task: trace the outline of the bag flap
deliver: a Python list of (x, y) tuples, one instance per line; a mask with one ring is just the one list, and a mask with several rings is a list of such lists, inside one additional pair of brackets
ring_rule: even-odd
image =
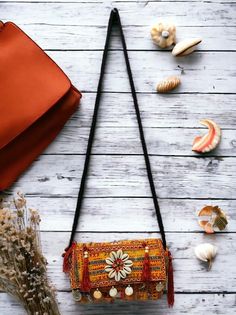
[[(150, 281), (166, 281), (166, 253), (163, 247), (161, 239), (146, 239), (144, 240), (132, 240), (107, 243), (94, 243), (84, 244), (78, 243), (74, 248), (72, 255), (71, 272), (70, 271), (71, 279), (71, 285), (72, 289), (81, 288), (81, 279), (83, 279), (83, 271), (84, 251), (88, 251), (89, 267), (89, 273), (91, 288), (106, 287), (110, 287), (118, 285), (125, 285), (133, 283), (133, 284), (142, 282), (142, 275), (145, 252), (145, 246), (148, 246), (149, 250), (151, 278)], [(114, 257), (114, 253), (118, 253), (119, 250), (121, 250), (124, 260), (124, 268), (130, 266), (130, 261), (132, 262), (131, 271), (126, 274), (124, 278), (122, 278), (117, 282), (114, 277), (111, 278), (108, 276), (111, 257)], [(107, 271), (104, 269), (108, 267)], [(128, 262), (126, 267), (126, 261)]]
[(19, 28), (11, 22), (0, 25), (0, 101), (1, 121), (0, 128), (0, 149), (6, 145), (34, 122), (54, 105), (71, 87), (71, 83), (69, 79), (51, 58)]

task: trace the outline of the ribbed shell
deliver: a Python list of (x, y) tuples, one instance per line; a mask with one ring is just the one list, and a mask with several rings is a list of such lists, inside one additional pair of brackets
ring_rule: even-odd
[(163, 80), (157, 84), (157, 92), (161, 93), (165, 93), (172, 90), (176, 88), (180, 83), (181, 82), (179, 77), (175, 76), (171, 76)]
[(192, 148), (192, 150), (201, 153), (209, 152), (216, 148), (220, 141), (221, 137), (221, 130), (219, 126), (213, 121), (209, 119), (205, 119), (200, 121), (201, 124), (208, 127), (208, 133), (202, 136), (199, 136), (195, 137)]

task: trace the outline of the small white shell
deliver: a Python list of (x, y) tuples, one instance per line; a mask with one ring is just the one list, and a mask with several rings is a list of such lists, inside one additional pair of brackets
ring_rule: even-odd
[(211, 266), (212, 261), (216, 255), (217, 251), (217, 247), (209, 243), (204, 243), (195, 247), (194, 251), (197, 258), (202, 261), (210, 263), (209, 264), (209, 268), (210, 270)]
[(133, 291), (134, 292), (132, 287), (129, 285), (128, 285), (125, 290), (125, 294), (128, 296), (129, 296), (133, 295)]
[(187, 39), (180, 42), (176, 44), (172, 51), (172, 55), (175, 56), (183, 56), (187, 55), (191, 53), (195, 50), (196, 45), (197, 45), (203, 40), (199, 38), (195, 38), (193, 39)]
[(180, 83), (181, 82), (179, 77), (175, 76), (172, 76), (165, 79), (158, 83), (156, 88), (158, 93), (165, 93), (172, 90), (177, 87)]
[(113, 286), (109, 291), (109, 295), (112, 297), (116, 297), (117, 293), (118, 293), (117, 289)]

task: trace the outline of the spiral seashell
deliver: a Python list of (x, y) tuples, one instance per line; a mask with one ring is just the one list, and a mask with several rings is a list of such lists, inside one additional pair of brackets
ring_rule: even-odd
[(181, 82), (179, 77), (175, 76), (171, 76), (163, 80), (157, 84), (157, 92), (161, 93), (165, 93), (172, 90), (176, 88), (180, 83)]
[(221, 133), (221, 129), (214, 121), (207, 119), (199, 121), (201, 124), (206, 126), (209, 128), (209, 132), (203, 136), (196, 136), (193, 142), (192, 150), (197, 152), (199, 153), (203, 153), (211, 151), (216, 148), (220, 141)]

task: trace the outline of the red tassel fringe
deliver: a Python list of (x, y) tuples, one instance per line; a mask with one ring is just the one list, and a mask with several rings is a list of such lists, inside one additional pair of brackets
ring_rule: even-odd
[(65, 251), (62, 255), (63, 259), (63, 272), (67, 273), (68, 272), (70, 271), (71, 267), (71, 256), (73, 249), (75, 245), (75, 243), (74, 241), (70, 247), (65, 249)]
[(168, 280), (167, 297), (169, 307), (173, 307), (174, 303), (174, 285), (173, 272), (172, 257), (170, 251), (168, 251), (169, 264), (168, 265)]
[(150, 260), (149, 253), (147, 252), (145, 252), (143, 267), (142, 274), (142, 280), (143, 282), (147, 282), (151, 280), (151, 273)]
[(84, 292), (90, 292), (91, 287), (89, 273), (89, 260), (87, 256), (85, 256), (83, 262), (83, 270), (81, 286), (81, 291)]

